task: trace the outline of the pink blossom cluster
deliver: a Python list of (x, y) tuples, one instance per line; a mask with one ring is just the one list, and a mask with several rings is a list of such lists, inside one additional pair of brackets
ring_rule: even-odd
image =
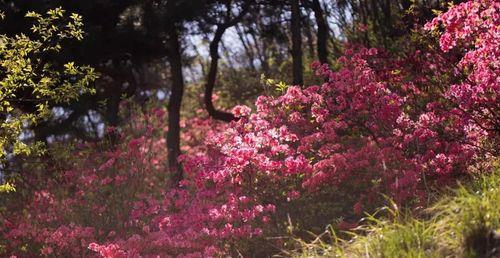
[(476, 120), (479, 126), (491, 133), (497, 134), (500, 129), (500, 122), (498, 118), (498, 110), (500, 110), (500, 102), (498, 98), (500, 91), (500, 17), (500, 2), (495, 0), (476, 0), (462, 3), (449, 9), (446, 13), (441, 14), (425, 25), (428, 30), (443, 28), (444, 32), (440, 37), (440, 48), (446, 52), (456, 49), (465, 53), (457, 66), (464, 79), (450, 86), (445, 93), (448, 98), (454, 101), (459, 108), (472, 118)]
[[(261, 96), (256, 103), (256, 113), (246, 106), (237, 106), (232, 110), (239, 120), (231, 123), (228, 127), (207, 137), (203, 148), (181, 157), (187, 177), (181, 184), (182, 188), (169, 190), (164, 196), (159, 214), (149, 228), (151, 233), (91, 247), (101, 253), (112, 250), (133, 256), (151, 251), (173, 255), (208, 256), (233, 252), (242, 240), (268, 234), (270, 220), (284, 219), (274, 215), (295, 199), (308, 199), (314, 203), (314, 192), (331, 190), (344, 192), (358, 200), (352, 210), (358, 214), (369, 208), (384, 193), (400, 203), (411, 201), (424, 202), (428, 188), (439, 187), (466, 173), (468, 168), (482, 154), (480, 146), (488, 134), (450, 103), (446, 96), (428, 89), (431, 79), (445, 67), (439, 64), (422, 66), (419, 74), (415, 74), (413, 68), (404, 67), (410, 59), (420, 65), (427, 64), (415, 54), (404, 58), (390, 58), (378, 49), (347, 50), (339, 62), (343, 66), (337, 71), (331, 71), (325, 66), (314, 64), (317, 74), (325, 78), (326, 83), (303, 88), (291, 86), (279, 97)], [(448, 81), (441, 81), (441, 86), (446, 88)], [(339, 226), (351, 226), (347, 221)], [(440, 55), (433, 59), (442, 61)]]
[[(336, 71), (314, 62), (313, 67), (324, 83), (307, 87), (291, 86), (280, 96), (260, 96), (255, 103), (255, 111), (245, 106), (237, 106), (232, 111), (238, 120), (225, 125), (203, 118), (193, 118), (182, 123), (184, 131), (182, 137), (184, 155), (180, 157), (186, 176), (179, 186), (171, 185), (166, 167), (165, 110), (157, 109), (135, 118), (130, 126), (119, 129), (121, 143), (109, 149), (94, 143), (87, 144), (74, 151), (60, 174), (46, 178), (35, 173), (27, 179), (31, 185), (39, 185), (23, 201), (27, 204), (1, 216), (5, 220), (0, 231), (8, 240), (7, 253), (21, 256), (170, 257), (209, 257), (240, 254), (252, 245), (249, 241), (272, 235), (298, 203), (316, 203), (320, 192), (330, 196), (339, 193), (355, 200), (351, 213), (359, 215), (375, 206), (383, 193), (403, 205), (425, 205), (427, 191), (452, 183), (457, 177), (469, 175), (468, 169), (488, 153), (494, 152), (498, 129), (498, 43), (498, 2), (489, 0), (468, 2), (454, 7), (428, 24), (427, 28), (443, 25), (445, 31), (441, 38), (442, 51), (416, 49), (395, 57), (380, 49), (348, 48), (338, 62)], [(355, 224), (343, 220), (338, 228), (353, 228)], [(335, 200), (329, 203), (340, 204), (345, 200)]]
[[(0, 229), (4, 237), (8, 239), (7, 252), (23, 257), (30, 257), (42, 255), (52, 257), (98, 256), (88, 248), (91, 243), (105, 239), (118, 239), (134, 232), (142, 232), (141, 224), (135, 218), (139, 216), (144, 218), (155, 211), (156, 199), (166, 187), (167, 177), (164, 173), (165, 155), (165, 143), (163, 139), (152, 141), (163, 129), (157, 121), (164, 119), (164, 115), (157, 119), (154, 114), (157, 110), (153, 110), (151, 116), (138, 116), (135, 123), (131, 124), (120, 133), (123, 143), (116, 148), (109, 148), (105, 144), (93, 143), (82, 144), (69, 153), (67, 160), (59, 160), (58, 167), (34, 168), (26, 177), (26, 181), (20, 186), (33, 196), (19, 196), (20, 200), (14, 200), (11, 213), (2, 217), (4, 223)], [(138, 207), (136, 203), (143, 203), (148, 206)], [(57, 174), (47, 176), (47, 170)], [(24, 203), (24, 207), (16, 207), (20, 202)], [(110, 129), (109, 132), (117, 133), (117, 129)], [(112, 248), (108, 248), (107, 254), (112, 252)], [(30, 186), (37, 186), (33, 190)]]
[[(167, 129), (164, 125), (166, 111), (162, 108), (153, 108), (149, 113), (134, 116), (130, 123), (120, 128), (110, 128), (108, 132), (117, 135), (121, 143), (111, 148), (105, 143), (87, 143), (78, 145), (66, 158), (58, 161), (57, 167), (33, 167), (19, 186), (25, 194), (17, 197), (8, 207), (9, 212), (0, 215), (3, 221), (0, 228), (3, 239), (7, 239), (6, 252), (23, 257), (44, 255), (54, 257), (98, 256), (100, 254), (110, 257), (131, 257), (133, 248), (126, 253), (116, 244), (100, 248), (95, 242), (127, 242), (132, 246), (139, 241), (141, 235), (149, 235), (153, 231), (160, 228), (160, 220), (166, 221), (159, 214), (169, 209), (166, 198), (175, 198), (174, 192), (166, 192), (169, 187), (169, 176), (165, 169), (166, 159), (166, 146), (164, 136)], [(217, 130), (218, 124), (209, 119), (196, 118), (183, 124), (198, 125), (187, 129), (181, 137), (186, 144), (196, 144), (212, 130)], [(153, 243), (150, 252), (167, 253), (160, 251)], [(138, 249), (143, 253), (147, 252), (146, 244)], [(182, 241), (172, 238), (171, 242), (183, 245)], [(203, 130), (204, 134), (191, 130)]]

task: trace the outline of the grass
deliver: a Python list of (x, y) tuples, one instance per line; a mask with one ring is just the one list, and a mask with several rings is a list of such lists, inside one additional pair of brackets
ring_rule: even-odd
[[(352, 232), (348, 232), (351, 238), (346, 240), (337, 236), (335, 231), (330, 229), (310, 243), (297, 239), (299, 246), (298, 250), (285, 252), (285, 255), (295, 257), (500, 257), (500, 167), (497, 163), (493, 172), (480, 178), (465, 186), (461, 186), (442, 197), (433, 206), (426, 210), (424, 218), (417, 218), (409, 213), (399, 210), (394, 204), (392, 208), (383, 208), (376, 214), (368, 216), (359, 228)], [(380, 213), (386, 211), (390, 214), (383, 219), (378, 218)]]

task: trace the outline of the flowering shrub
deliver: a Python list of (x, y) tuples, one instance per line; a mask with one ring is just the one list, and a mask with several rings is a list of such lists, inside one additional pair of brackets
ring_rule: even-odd
[[(171, 207), (156, 218), (155, 230), (148, 234), (128, 240), (91, 246), (95, 250), (102, 253), (112, 249), (128, 255), (161, 250), (171, 255), (212, 256), (218, 254), (236, 252), (245, 248), (242, 240), (271, 232), (274, 223), (285, 219), (283, 211), (297, 199), (314, 202), (320, 191), (338, 191), (356, 198), (352, 211), (358, 214), (374, 205), (379, 193), (385, 193), (400, 203), (411, 200), (425, 201), (426, 187), (438, 186), (467, 172), (467, 168), (479, 157), (481, 140), (488, 135), (470, 119), (454, 107), (445, 96), (426, 89), (431, 78), (444, 67), (440, 66), (422, 68), (421, 74), (408, 77), (412, 71), (402, 66), (408, 60), (392, 59), (374, 49), (349, 50), (339, 61), (343, 67), (337, 71), (330, 71), (326, 67), (315, 64), (318, 74), (328, 79), (322, 86), (313, 86), (303, 89), (296, 86), (289, 87), (284, 95), (276, 97), (261, 96), (257, 101), (255, 114), (246, 106), (236, 106), (232, 112), (240, 119), (219, 132), (208, 136), (203, 150), (186, 155), (182, 158), (187, 178), (182, 183), (183, 188), (168, 191), (163, 207)], [(414, 55), (410, 55), (416, 62), (421, 61)], [(449, 81), (440, 81), (444, 88)]]
[(494, 137), (498, 137), (500, 122), (498, 114), (500, 107), (498, 96), (500, 92), (500, 81), (499, 77), (500, 71), (500, 51), (498, 45), (500, 38), (500, 2), (492, 0), (480, 1), (476, 0), (467, 2), (453, 7), (447, 12), (435, 18), (424, 27), (429, 30), (437, 30), (440, 26), (444, 28), (444, 32), (440, 38), (440, 46), (442, 51), (447, 52), (457, 47), (465, 53), (457, 66), (457, 73), (462, 73), (463, 79), (450, 86), (445, 93), (446, 97), (456, 103), (458, 109), (473, 118), (477, 125), (488, 132)]
[[(412, 51), (401, 57), (392, 57), (381, 49), (350, 48), (338, 61), (338, 70), (333, 71), (317, 63), (313, 64), (317, 75), (325, 79), (325, 83), (304, 88), (289, 86), (281, 96), (260, 96), (255, 104), (256, 112), (245, 106), (236, 106), (232, 113), (240, 119), (224, 126), (207, 119), (195, 118), (185, 122), (183, 139), (185, 155), (181, 157), (186, 175), (179, 188), (169, 186), (165, 162), (164, 118), (164, 111), (158, 108), (147, 115), (137, 117), (131, 129), (122, 129), (122, 143), (111, 150), (94, 151), (87, 150), (98, 146), (90, 144), (74, 153), (82, 163), (68, 162), (68, 168), (61, 175), (44, 182), (43, 187), (34, 191), (23, 213), (13, 213), (6, 218), (2, 232), (8, 240), (6, 249), (10, 253), (68, 256), (78, 255), (112, 257), (183, 256), (198, 257), (255, 252), (255, 239), (283, 232), (282, 222), (289, 216), (309, 218), (311, 213), (327, 214), (326, 224), (335, 218), (330, 209), (344, 205), (352, 205), (349, 215), (358, 216), (376, 206), (381, 193), (390, 196), (399, 204), (422, 205), (429, 190), (454, 181), (457, 177), (467, 175), (469, 168), (488, 153), (494, 153), (497, 130), (498, 54), (491, 37), (498, 37), (498, 5), (493, 1), (471, 1), (452, 8), (427, 25), (429, 29), (442, 24), (445, 30), (440, 42), (444, 52), (425, 50)], [(338, 227), (348, 228), (354, 225), (344, 221)], [(450, 46), (459, 48), (458, 53), (448, 53)], [(457, 34), (456, 40), (446, 40), (452, 34)], [(312, 225), (303, 224), (304, 229), (311, 229)], [(320, 224), (324, 222), (311, 219), (312, 223)]]
[[(2, 231), (8, 240), (7, 251), (22, 256), (42, 255), (49, 256), (89, 256), (96, 254), (87, 248), (92, 242), (125, 237), (142, 231), (148, 215), (154, 213), (161, 193), (166, 188), (167, 174), (163, 173), (165, 160), (165, 140), (153, 140), (164, 130), (157, 121), (164, 118), (162, 110), (153, 110), (152, 115), (136, 117), (136, 122), (128, 128), (124, 128), (121, 137), (123, 144), (111, 149), (104, 144), (92, 143), (81, 144), (71, 151), (66, 161), (61, 161), (59, 167), (48, 167), (31, 170), (24, 182), (19, 182), (19, 188), (28, 190), (30, 185), (39, 186), (29, 192), (33, 196), (17, 196), (26, 204), (21, 211), (11, 208), (12, 213), (7, 216), (2, 216), (4, 220)], [(46, 170), (59, 173), (54, 175), (47, 175)], [(19, 199), (14, 199), (12, 204), (16, 205)], [(113, 132), (117, 129), (109, 128), (109, 133)]]

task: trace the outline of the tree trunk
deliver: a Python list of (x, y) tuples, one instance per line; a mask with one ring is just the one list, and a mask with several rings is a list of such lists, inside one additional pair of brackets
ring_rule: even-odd
[(314, 12), (315, 17), (318, 28), (317, 33), (317, 48), (318, 58), (320, 62), (324, 64), (328, 64), (328, 43), (329, 31), (329, 27), (325, 19), (323, 10), (319, 1), (320, 0), (312, 0), (312, 8)]
[[(360, 3), (359, 7), (360, 11), (361, 18), (363, 23), (363, 25), (367, 26), (368, 24), (368, 17), (367, 19), (368, 13), (366, 9), (366, 3)], [(368, 30), (364, 30), (363, 35), (364, 42), (363, 42), (366, 47), (369, 48), (370, 46), (370, 42), (368, 32)]]
[(262, 48), (259, 44), (259, 40), (257, 39), (256, 32), (253, 30), (249, 32), (249, 33), (254, 43), (253, 45), (258, 55), (258, 57), (261, 67), (260, 67), (262, 72), (266, 75), (270, 74), (269, 73), (269, 63), (267, 54), (268, 48), (268, 43), (269, 39), (265, 38), (259, 38), (262, 43)]
[(307, 11), (306, 12), (306, 19), (304, 19), (302, 26), (304, 30), (304, 33), (306, 38), (307, 46), (309, 53), (309, 57), (311, 60), (315, 60), (316, 56), (314, 44), (314, 36), (313, 38), (314, 28), (312, 22), (309, 18), (311, 14), (309, 10)]
[[(226, 29), (236, 25), (244, 16), (248, 12), (250, 5), (253, 1), (247, 1), (243, 7), (239, 15), (230, 20), (230, 12), (227, 13), (226, 22), (222, 24), (217, 25), (217, 28), (214, 34), (214, 37), (210, 44), (209, 48), (211, 61), (208, 75), (205, 87), (205, 91), (204, 100), (206, 108), (210, 116), (215, 119), (224, 121), (229, 122), (237, 119), (230, 113), (225, 112), (217, 110), (215, 108), (212, 101), (212, 97), (216, 79), (218, 67), (219, 54), (218, 53), (219, 44), (221, 43), (222, 37)], [(229, 1), (228, 3), (228, 11), (231, 7)]]
[(215, 108), (212, 101), (212, 97), (216, 79), (218, 67), (219, 54), (218, 53), (219, 44), (225, 31), (225, 27), (218, 26), (213, 39), (210, 44), (210, 53), (211, 61), (208, 75), (206, 83), (205, 88), (204, 102), (209, 115), (215, 119), (224, 121), (229, 122), (235, 120), (235, 117), (230, 113), (225, 112), (217, 110)]
[(252, 48), (251, 50), (251, 45), (246, 37), (246, 36), (238, 25), (236, 25), (235, 28), (239, 38), (242, 44), (246, 54), (249, 61), (249, 66), (254, 72), (256, 69), (254, 63), (255, 58)]
[(384, 15), (384, 27), (386, 28), (389, 38), (391, 38), (397, 35), (397, 31), (393, 23), (392, 22), (392, 17), (391, 2), (390, 0), (386, 0), (381, 4), (382, 6), (382, 11)]
[(184, 89), (184, 85), (182, 69), (181, 49), (177, 29), (173, 26), (169, 31), (168, 46), (169, 44), (168, 59), (170, 65), (172, 84), (168, 107), (168, 127), (167, 138), (168, 160), (168, 164), (169, 170), (172, 174), (172, 179), (174, 184), (178, 184), (183, 178), (183, 173), (182, 168), (178, 160), (178, 158), (181, 153), (180, 148), (180, 111)]
[(291, 26), (292, 42), (293, 76), (293, 85), (303, 85), (302, 54), (302, 48), (301, 25), (301, 16), (300, 11), (299, 0), (291, 0)]

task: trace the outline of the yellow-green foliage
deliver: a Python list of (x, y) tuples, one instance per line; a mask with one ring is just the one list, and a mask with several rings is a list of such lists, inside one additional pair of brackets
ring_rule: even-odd
[(78, 98), (81, 94), (93, 92), (89, 84), (97, 78), (92, 67), (84, 66), (79, 66), (72, 62), (59, 66), (48, 61), (46, 56), (57, 54), (61, 49), (60, 42), (65, 39), (72, 39), (81, 40), (83, 35), (82, 28), (83, 24), (81, 16), (73, 14), (66, 18), (64, 10), (59, 8), (48, 11), (45, 15), (30, 12), (25, 16), (34, 20), (34, 24), (31, 29), (33, 36), (22, 34), (12, 36), (0, 35), (0, 162), (8, 153), (19, 154), (29, 154), (40, 149), (40, 144), (27, 144), (21, 137), (22, 133), (41, 121), (50, 118), (52, 105), (69, 102)]
[(397, 207), (382, 209), (381, 211), (389, 211), (391, 219), (379, 219), (374, 216), (368, 216), (361, 227), (349, 233), (353, 237), (349, 240), (338, 238), (333, 230), (324, 233), (330, 237), (328, 242), (319, 237), (314, 242), (305, 242), (298, 239), (300, 246), (299, 251), (286, 252), (286, 254), (296, 257), (492, 257), (500, 253), (493, 253), (498, 244), (498, 235), (500, 231), (500, 168), (497, 164), (494, 172), (477, 180), (470, 185), (458, 187), (454, 192), (441, 198), (438, 202), (425, 212), (423, 218), (418, 218), (407, 213), (399, 211)]
[(8, 183), (1, 184), (0, 187), (0, 193), (5, 193), (14, 192), (16, 191), (15, 187), (11, 184), (7, 182)]

